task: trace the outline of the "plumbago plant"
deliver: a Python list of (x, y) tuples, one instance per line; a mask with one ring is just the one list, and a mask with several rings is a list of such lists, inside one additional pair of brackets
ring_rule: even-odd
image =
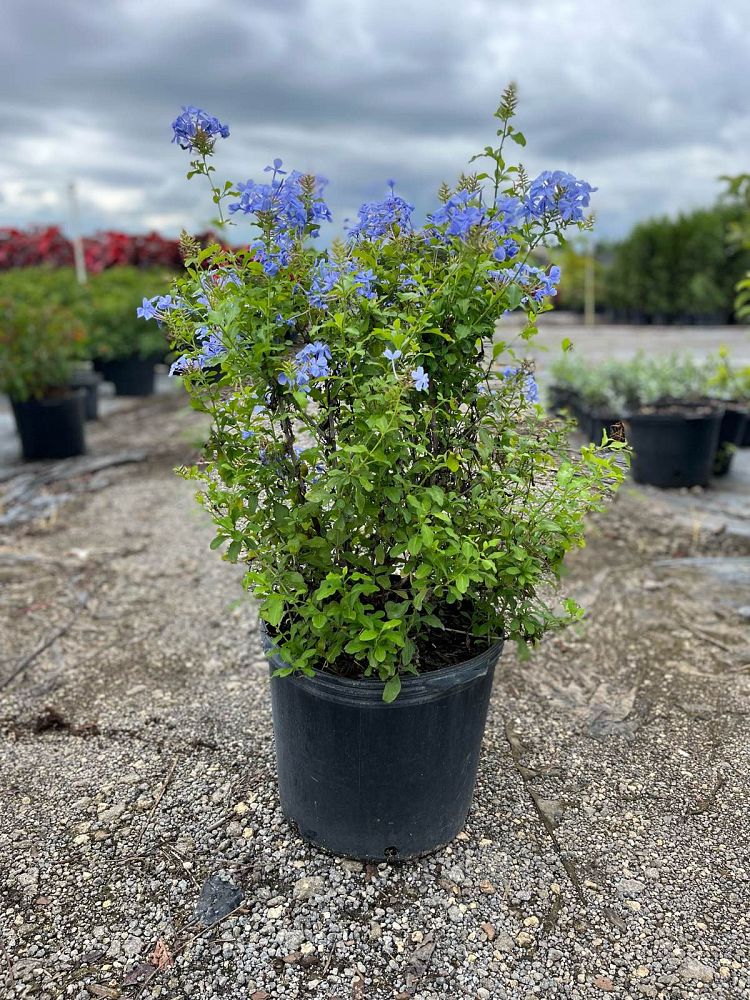
[(526, 143), (512, 123), (517, 97), (511, 86), (496, 111), (498, 143), (479, 154), (488, 167), (442, 187), (436, 207), (420, 228), (413, 223), (414, 208), (389, 185), (384, 199), (363, 205), (353, 226), (327, 250), (314, 248), (314, 239), (331, 219), (321, 179), (271, 164), (266, 181), (219, 185), (209, 160), (229, 128), (199, 109), (186, 108), (173, 125), (176, 142), (194, 154), (190, 174), (208, 177), (216, 206), (250, 222), (253, 234), (243, 249), (201, 248), (183, 234), (186, 273), (166, 295), (144, 301), (140, 314), (165, 323), (179, 357), (173, 366), (197, 407), (211, 413), (212, 431), (203, 464), (182, 473), (204, 481), (200, 496), (218, 528), (212, 547), (228, 546), (227, 559), (246, 565), (245, 585), (260, 601), (260, 613), (286, 666), (276, 673), (327, 671), (382, 679), (386, 702), (398, 696), (402, 676), (464, 660), (502, 636), (525, 648), (553, 629), (580, 618), (582, 610), (572, 599), (558, 601), (551, 590), (567, 550), (583, 544), (584, 517), (601, 506), (623, 476), (614, 455), (592, 446), (570, 455), (565, 426), (545, 419), (530, 368), (518, 358), (511, 343), (494, 337), (497, 318), (514, 309), (526, 314), (521, 343), (536, 334), (536, 318), (555, 292), (560, 270), (531, 263), (534, 249), (582, 225), (592, 187), (564, 172), (546, 172), (530, 182), (522, 168), (505, 165), (506, 142)]

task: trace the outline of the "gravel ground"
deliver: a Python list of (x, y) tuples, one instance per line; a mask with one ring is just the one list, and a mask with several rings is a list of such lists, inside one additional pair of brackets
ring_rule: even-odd
[[(37, 516), (0, 534), (0, 993), (3, 998), (112, 997), (268, 1000), (272, 998), (477, 998), (712, 997), (739, 1000), (750, 995), (748, 785), (750, 781), (750, 541), (747, 530), (750, 454), (744, 453), (725, 488), (671, 496), (627, 486), (607, 516), (593, 522), (590, 546), (571, 558), (568, 588), (590, 608), (585, 625), (546, 642), (527, 665), (505, 652), (497, 675), (474, 805), (464, 831), (451, 847), (415, 863), (367, 866), (327, 855), (302, 843), (280, 813), (275, 784), (267, 677), (251, 602), (240, 595), (240, 571), (207, 551), (212, 529), (172, 467), (189, 456), (201, 427), (177, 399), (164, 397), (111, 412), (91, 436), (94, 459), (129, 454), (128, 463), (82, 470), (64, 481), (23, 479), (24, 504), (33, 496)], [(5, 467), (6, 513), (18, 500), (18, 469)]]

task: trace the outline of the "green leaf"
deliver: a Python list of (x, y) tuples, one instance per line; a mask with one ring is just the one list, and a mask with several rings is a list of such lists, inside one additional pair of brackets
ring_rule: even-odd
[(384, 686), (383, 693), (383, 701), (386, 703), (392, 703), (396, 698), (400, 692), (401, 688), (401, 681), (400, 676), (396, 674), (389, 679)]
[(450, 471), (454, 472), (454, 473), (458, 471), (460, 464), (458, 457), (453, 453), (449, 453), (446, 459), (446, 464)]
[(526, 141), (525, 137), (523, 133), (519, 131), (514, 131), (508, 136), (516, 143), (522, 147), (526, 147)]
[(285, 604), (284, 598), (278, 594), (273, 594), (267, 600), (262, 610), (262, 615), (265, 621), (274, 627), (278, 626), (284, 614)]
[(210, 550), (216, 550), (227, 540), (226, 536), (218, 535), (213, 538), (210, 544)]
[(234, 539), (230, 545), (227, 554), (229, 561), (236, 561), (241, 551), (242, 545), (242, 539)]

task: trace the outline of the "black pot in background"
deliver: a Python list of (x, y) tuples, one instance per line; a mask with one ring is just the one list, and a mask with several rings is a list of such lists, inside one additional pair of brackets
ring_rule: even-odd
[(739, 447), (746, 448), (750, 448), (750, 416), (749, 416), (745, 426), (744, 434), (739, 444)]
[(730, 469), (736, 448), (741, 446), (744, 440), (748, 426), (748, 409), (736, 403), (728, 403), (720, 427), (718, 446), (714, 466), (714, 475), (718, 477), (726, 475)]
[(686, 407), (681, 410), (673, 407), (664, 410), (630, 415), (625, 419), (626, 437), (634, 452), (631, 465), (634, 481), (665, 488), (704, 486), (710, 482), (724, 409), (711, 410), (704, 406), (693, 408)]
[(85, 395), (81, 388), (63, 395), (39, 399), (31, 399), (20, 402), (11, 401), (18, 431), (21, 441), (23, 457), (28, 460), (55, 459), (71, 457), (85, 453), (84, 419)]
[(144, 359), (136, 357), (106, 360), (102, 366), (103, 378), (114, 384), (116, 396), (148, 396), (154, 394), (155, 384), (155, 368), (153, 359)]
[[(383, 683), (368, 679), (347, 679), (318, 671), (313, 678), (297, 675), (270, 679), (280, 799), (283, 812), (305, 839), (336, 854), (370, 860), (404, 859), (428, 853), (452, 841), (464, 826), (471, 802), (493, 678), (503, 643), (498, 643), (474, 659), (432, 672), (403, 678), (401, 693), (391, 705), (382, 701)], [(271, 670), (288, 665), (272, 654), (268, 637), (263, 634)]]
[(103, 377), (98, 373), (92, 370), (81, 369), (74, 372), (70, 380), (70, 388), (75, 389), (83, 389), (85, 395), (84, 408), (85, 420), (90, 421), (98, 419), (98, 389)]
[(618, 433), (622, 438), (622, 422), (620, 418), (610, 413), (604, 413), (600, 411), (593, 411), (589, 417), (589, 438), (591, 442), (598, 445), (601, 444), (603, 433), (606, 431), (608, 438), (618, 440)]

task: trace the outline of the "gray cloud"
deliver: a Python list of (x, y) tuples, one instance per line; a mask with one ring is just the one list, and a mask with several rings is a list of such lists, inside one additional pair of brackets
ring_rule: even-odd
[(256, 175), (273, 156), (330, 177), (329, 199), (338, 217), (355, 212), (360, 201), (378, 194), (389, 176), (425, 212), (437, 183), (462, 169), (470, 155), (493, 137), (492, 113), (502, 86), (513, 77), (521, 87), (520, 124), (530, 142), (524, 157), (532, 173), (547, 167), (569, 169), (599, 186), (595, 203), (601, 235), (621, 234), (637, 218), (710, 202), (719, 191), (718, 174), (750, 168), (749, 61), (750, 33), (744, 0), (685, 0), (679, 5), (653, 0), (560, 0), (553, 5), (543, 0), (306, 0), (102, 0), (26, 0), (6, 7), (0, 47), (5, 82), (0, 93), (0, 224), (66, 223), (65, 185), (72, 176), (78, 180), (84, 229), (114, 227), (139, 230), (152, 225), (169, 232), (206, 223), (210, 202), (183, 180), (187, 156), (170, 143), (169, 123), (184, 103), (198, 104), (231, 124), (232, 135), (216, 156), (219, 170), (237, 181)]

